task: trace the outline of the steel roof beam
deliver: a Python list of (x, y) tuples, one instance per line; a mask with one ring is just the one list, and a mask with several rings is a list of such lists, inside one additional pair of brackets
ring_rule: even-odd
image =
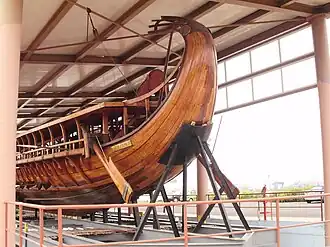
[(41, 93), (38, 95), (34, 95), (30, 93), (26, 92), (24, 93), (19, 93), (19, 99), (60, 99), (81, 98), (101, 98), (99, 97), (108, 98), (126, 98), (131, 96), (133, 94), (121, 93), (113, 93), (110, 95), (105, 95), (101, 92), (80, 92), (73, 95), (68, 95), (67, 93), (63, 92), (56, 92), (58, 93), (50, 92), (45, 92)]
[[(157, 0), (140, 0), (114, 22), (119, 23), (122, 25), (126, 24), (148, 7)], [(121, 28), (120, 26), (115, 24), (111, 24), (104, 30), (99, 34), (99, 41), (98, 39), (94, 39), (95, 42), (87, 45), (76, 55), (76, 59), (79, 60), (83, 58), (89, 51), (95, 48), (100, 44), (103, 42), (100, 40), (108, 38), (116, 32)]]
[[(65, 72), (68, 68), (66, 65), (57, 65), (38, 81), (33, 88), (32, 91), (35, 96), (37, 95), (45, 89), (48, 85), (51, 82), (57, 78)], [(18, 105), (18, 109), (22, 108), (23, 107), (31, 101), (29, 100), (25, 101)]]
[(73, 6), (76, 1), (77, 3), (77, 0), (73, 0), (72, 2), (64, 1), (52, 16), (46, 24), (27, 48), (28, 52), (24, 54), (23, 58), (21, 60), (21, 65), (23, 65), (26, 60), (30, 59), (31, 55), (33, 54), (33, 50), (37, 49), (40, 45), (48, 36), (55, 28), (58, 24), (63, 18), (70, 10)]
[[(200, 18), (208, 13), (224, 4), (222, 3), (218, 3), (214, 1), (208, 1), (208, 2), (199, 7), (188, 14), (184, 16), (186, 17), (184, 18), (196, 19)], [(120, 56), (121, 61), (124, 63), (130, 63), (130, 61), (134, 60), (133, 56), (134, 56), (139, 52), (153, 45), (150, 42), (146, 41), (142, 41), (142, 42), (138, 44)], [(122, 80), (106, 89), (102, 93), (107, 94), (110, 92), (130, 81), (144, 75), (152, 70), (152, 68), (148, 67), (137, 72), (133, 75), (127, 79), (123, 78)], [(159, 42), (159, 41), (167, 36), (167, 34), (162, 34), (164, 35), (158, 35), (151, 38), (151, 40), (155, 42)], [(86, 100), (84, 105), (88, 104), (94, 100)], [(171, 62), (170, 66), (175, 66), (177, 62)], [(165, 61), (165, 58), (162, 59)]]
[[(293, 2), (289, 4), (282, 3), (277, 0), (224, 0), (226, 3), (236, 5), (266, 10), (268, 11), (284, 13), (285, 14), (303, 17), (307, 17), (313, 14), (315, 14), (315, 8), (312, 6), (297, 2)], [(224, 1), (222, 0), (217, 0), (222, 2)]]
[[(86, 56), (78, 61), (76, 61), (76, 55), (54, 54), (33, 54), (28, 61), (24, 62), (31, 64), (46, 64), (69, 65), (81, 64), (102, 65), (107, 65), (105, 66), (114, 65), (140, 65), (157, 67), (158, 66), (163, 66), (165, 61), (163, 58), (154, 58), (140, 57), (136, 57), (127, 62), (123, 63), (119, 57), (103, 56), (94, 56), (90, 55)], [(21, 60), (24, 56), (24, 53), (21, 53)]]
[[(221, 6), (219, 5), (214, 5), (214, 3), (208, 2), (208, 3), (197, 9), (186, 16), (187, 17), (196, 18), (200, 18), (202, 15), (202, 13), (206, 14), (207, 13), (215, 8)], [(258, 10), (249, 15), (246, 16), (234, 22), (233, 24), (243, 23), (258, 19), (259, 18), (269, 13), (268, 11), (262, 10)], [(227, 27), (219, 30), (213, 33), (212, 34), (213, 38), (215, 39), (220, 37), (224, 35), (237, 28), (238, 27)], [(111, 86), (103, 91), (104, 94), (106, 94), (125, 84), (127, 80), (123, 79), (121, 81)], [(151, 69), (146, 68), (139, 71), (134, 74), (133, 77), (134, 79), (147, 73), (152, 69), (150, 68)], [(90, 99), (83, 102), (84, 106), (94, 101)], [(171, 61), (170, 65), (176, 65), (178, 61)], [(176, 53), (183, 54), (183, 49), (181, 49)], [(128, 78), (131, 79), (127, 81), (129, 81), (133, 78)], [(169, 59), (173, 59), (173, 57)], [(134, 58), (130, 59), (133, 60)]]
[[(130, 8), (122, 15), (118, 18), (115, 22), (123, 25), (133, 18), (145, 9), (152, 3), (156, 0), (140, 0)], [(118, 30), (119, 30), (119, 26), (114, 24), (111, 24), (104, 30), (100, 33), (99, 38), (103, 39), (107, 38), (113, 34)], [(92, 44), (87, 44), (81, 51), (76, 54), (76, 60), (83, 58), (83, 56), (91, 49), (95, 47), (90, 45)], [(25, 120), (27, 121), (23, 121), (18, 124), (18, 129), (22, 128), (23, 127), (27, 124), (28, 124), (29, 120)], [(51, 103), (55, 106), (62, 102), (62, 100), (55, 100)], [(61, 65), (63, 66), (63, 70), (65, 70), (69, 69), (71, 65)], [(19, 110), (21, 108), (29, 102), (29, 100), (19, 106)], [(40, 110), (37, 114), (42, 114), (48, 111), (46, 110)], [(45, 77), (51, 77), (52, 75), (51, 73), (47, 73)], [(59, 75), (57, 77), (55, 74), (54, 79), (56, 79)], [(48, 81), (47, 85), (50, 81)]]
[[(224, 3), (220, 3), (212, 1), (209, 1), (184, 17), (195, 19), (193, 18), (199, 18), (208, 13), (214, 9), (222, 5)], [(154, 0), (150, 1), (144, 0), (140, 0), (139, 2), (143, 3), (140, 8), (137, 9), (140, 11), (136, 11), (136, 4), (129, 10), (115, 22), (123, 24), (126, 20), (127, 22), (133, 18), (151, 4)], [(119, 29), (118, 25), (113, 24), (109, 26), (109, 27), (107, 32), (103, 31), (100, 35), (100, 39), (108, 38), (111, 35), (115, 33)], [(95, 48), (89, 44), (76, 55), (77, 60), (83, 57), (90, 49)], [(76, 83), (73, 88), (68, 91), (68, 94), (71, 94), (78, 90), (78, 86), (86, 86), (90, 81), (86, 80), (80, 83)], [(143, 50), (151, 45), (149, 41), (144, 41), (138, 44), (139, 49)], [(150, 38), (154, 41), (157, 41), (163, 38), (167, 35), (161, 35)], [(104, 73), (110, 70), (113, 66), (104, 66), (105, 68), (102, 67), (98, 69), (102, 71), (103, 69)], [(55, 107), (60, 104), (64, 100), (57, 100), (57, 99), (51, 102)], [(18, 129), (19, 129), (25, 126), (29, 121), (23, 121), (18, 125)], [(49, 109), (37, 111), (37, 114), (40, 115), (44, 114), (52, 108)], [(131, 54), (128, 58), (124, 59), (121, 55), (121, 62), (127, 62), (128, 59), (131, 58)], [(126, 54), (131, 53), (138, 47), (133, 47), (133, 49), (130, 49)], [(106, 36), (101, 36), (106, 33)], [(86, 47), (90, 47), (87, 50)], [(99, 74), (100, 77), (103, 74)]]
[[(24, 54), (21, 58), (21, 66), (23, 66), (26, 61), (32, 56), (33, 50), (37, 49), (40, 45), (48, 36), (55, 28), (58, 24), (70, 10), (74, 4), (77, 0), (72, 1), (74, 2), (63, 1), (62, 3), (46, 24), (27, 48), (28, 52)], [(56, 78), (62, 74), (67, 68), (63, 67), (56, 67), (51, 71), (45, 75), (45, 77), (40, 80), (36, 85), (35, 91), (36, 95), (40, 90), (42, 91), (50, 81)], [(30, 101), (26, 101), (18, 106), (19, 109), (28, 103)]]
[[(238, 20), (232, 23), (230, 23), (234, 25), (254, 21), (270, 13), (269, 11), (263, 10), (258, 10), (254, 12), (246, 16), (245, 16)], [(227, 34), (236, 29), (240, 27), (238, 26), (232, 26), (230, 27), (225, 27), (218, 30), (212, 33), (213, 39), (216, 39), (222, 37)], [(177, 55), (173, 54), (170, 55), (170, 59), (171, 63), (169, 64), (175, 63), (179, 57)], [(181, 49), (176, 52), (177, 53), (181, 55), (183, 54), (184, 49)]]
[[(26, 105), (23, 109), (47, 109), (53, 106), (50, 104), (30, 104)], [(55, 108), (74, 108), (79, 107), (82, 105), (78, 103), (73, 104), (72, 102), (71, 104), (67, 104), (59, 105)]]
[[(207, 14), (211, 11), (220, 6), (224, 4), (223, 3), (219, 3), (212, 1), (208, 1), (208, 2), (204, 4), (190, 13), (184, 16), (185, 18), (194, 19), (198, 19)], [(141, 42), (130, 49), (121, 54), (120, 57), (122, 61), (127, 61), (138, 54), (140, 52), (154, 45), (147, 41), (143, 41)], [(166, 35), (168, 34), (164, 34), (160, 35), (157, 35), (150, 38), (154, 42), (158, 42), (168, 36)]]
[(286, 33), (292, 30), (302, 26), (307, 25), (307, 22), (303, 20), (299, 21), (291, 22), (286, 22), (276, 26), (275, 27), (263, 32), (249, 38), (225, 49), (217, 52), (217, 57), (218, 61), (220, 61), (236, 55), (253, 47), (257, 46), (261, 43), (265, 42), (268, 40), (275, 39), (279, 34), (283, 35), (283, 33)]

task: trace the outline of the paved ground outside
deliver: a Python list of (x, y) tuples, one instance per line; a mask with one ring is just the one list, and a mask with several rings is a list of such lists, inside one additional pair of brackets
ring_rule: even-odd
[[(282, 221), (302, 221), (315, 222), (321, 220), (321, 205), (323, 206), (325, 204), (318, 203), (314, 203), (308, 204), (305, 202), (296, 202), (292, 203), (280, 203), (280, 217)], [(243, 213), (248, 220), (263, 220), (263, 204), (260, 202), (258, 210), (258, 203), (248, 202), (250, 203), (241, 203), (241, 208)], [(275, 220), (276, 210), (275, 203), (271, 204), (267, 202), (267, 220)], [(232, 205), (227, 204), (225, 207), (228, 215), (230, 219), (238, 219), (236, 212)], [(211, 218), (220, 218), (221, 216), (220, 211), (218, 206), (216, 205), (213, 209), (211, 213)], [(188, 216), (196, 216), (196, 205), (188, 206)], [(174, 206), (174, 212), (177, 216), (181, 215), (182, 210), (181, 206)], [(161, 214), (165, 213), (164, 208), (161, 206), (157, 208), (157, 212)], [(144, 212), (146, 208), (140, 206), (139, 211)], [(123, 213), (127, 212), (127, 209), (122, 209)], [(115, 209), (111, 209), (112, 213)]]

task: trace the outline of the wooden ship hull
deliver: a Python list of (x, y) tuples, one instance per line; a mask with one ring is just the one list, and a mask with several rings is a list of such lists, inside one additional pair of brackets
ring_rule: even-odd
[[(210, 124), (212, 119), (217, 89), (216, 75), (217, 71), (215, 50), (212, 37), (208, 29), (195, 21), (174, 17), (164, 17), (163, 20), (170, 22), (183, 37), (185, 41), (185, 48), (175, 81), (169, 91), (167, 81), (163, 82), (162, 73), (156, 71), (151, 73), (145, 82), (153, 84), (151, 91), (147, 92), (142, 84), (140, 96), (121, 102), (109, 102), (98, 104), (37, 127), (17, 136), (17, 199), (21, 201), (42, 204), (98, 204), (127, 202), (131, 199), (154, 189), (164, 170), (165, 166), (159, 163), (160, 158), (167, 149), (178, 133), (183, 124)], [(175, 166), (168, 177), (167, 182), (182, 172), (182, 166)]]

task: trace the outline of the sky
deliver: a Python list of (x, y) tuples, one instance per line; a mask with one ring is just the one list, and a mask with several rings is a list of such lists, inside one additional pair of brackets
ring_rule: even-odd
[[(220, 168), (229, 179), (239, 187), (261, 188), (265, 184), (269, 186), (272, 182), (279, 181), (289, 185), (299, 182), (313, 184), (323, 183), (322, 150), (318, 93), (317, 89), (312, 89), (307, 91), (232, 111), (224, 113), (214, 151), (214, 155)], [(313, 44), (311, 27), (299, 32), (270, 43), (251, 52), (252, 67), (250, 64), (250, 57), (248, 53), (241, 55), (226, 62), (226, 73), (223, 63), (218, 66), (218, 84), (231, 80), (273, 65), (282, 61), (286, 61), (313, 51)], [(316, 84), (314, 57), (304, 61), (258, 77), (253, 78), (253, 94), (250, 80), (241, 82), (227, 88), (228, 96), (228, 107), (253, 100), (252, 95), (257, 99), (308, 85)], [(196, 189), (196, 162), (193, 162), (188, 169), (189, 177), (189, 189)], [(216, 110), (226, 108), (226, 89), (220, 89), (217, 96)], [(221, 115), (216, 115), (213, 119), (214, 125), (210, 139), (212, 145)], [(171, 189), (183, 180), (181, 176), (166, 186)], [(330, 24), (328, 20), (328, 33), (330, 33)]]

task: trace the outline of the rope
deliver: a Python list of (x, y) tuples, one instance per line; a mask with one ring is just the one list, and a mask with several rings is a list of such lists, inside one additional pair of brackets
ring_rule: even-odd
[(98, 143), (98, 145), (106, 161), (107, 161), (107, 158), (105, 154), (101, 144), (98, 137), (96, 136), (95, 136)]
[[(108, 50), (105, 46), (103, 42), (101, 42), (100, 39), (100, 37), (97, 29), (94, 24), (93, 20), (90, 14), (92, 9), (88, 8), (85, 10), (87, 11), (87, 15), (91, 24), (93, 30), (93, 34), (95, 39), (96, 40), (100, 41), (104, 51), (109, 56), (113, 63), (115, 68), (118, 69), (118, 70), (126, 82), (126, 85), (130, 84), (125, 75), (116, 62), (113, 57), (114, 56), (111, 56)], [(133, 89), (136, 95), (138, 93)]]
[(223, 116), (221, 115), (220, 121), (218, 126), (218, 130), (217, 131), (215, 140), (213, 146), (212, 151), (212, 155), (215, 149), (216, 144), (218, 137), (219, 132), (222, 121)]
[[(80, 8), (87, 10), (89, 9), (91, 13), (97, 16), (110, 22), (115, 25), (133, 33), (137, 35), (141, 38), (144, 39), (150, 43), (158, 46), (166, 50), (167, 49), (165, 46), (161, 45), (154, 41), (144, 37), (139, 33), (130, 28), (127, 27), (121, 24), (116, 22), (105, 16), (95, 11), (94, 11), (87, 7), (83, 5), (78, 3), (71, 0), (67, 0), (65, 1), (69, 2), (74, 5)], [(179, 57), (181, 55), (176, 53)], [(172, 52), (174, 53), (176, 52)]]

